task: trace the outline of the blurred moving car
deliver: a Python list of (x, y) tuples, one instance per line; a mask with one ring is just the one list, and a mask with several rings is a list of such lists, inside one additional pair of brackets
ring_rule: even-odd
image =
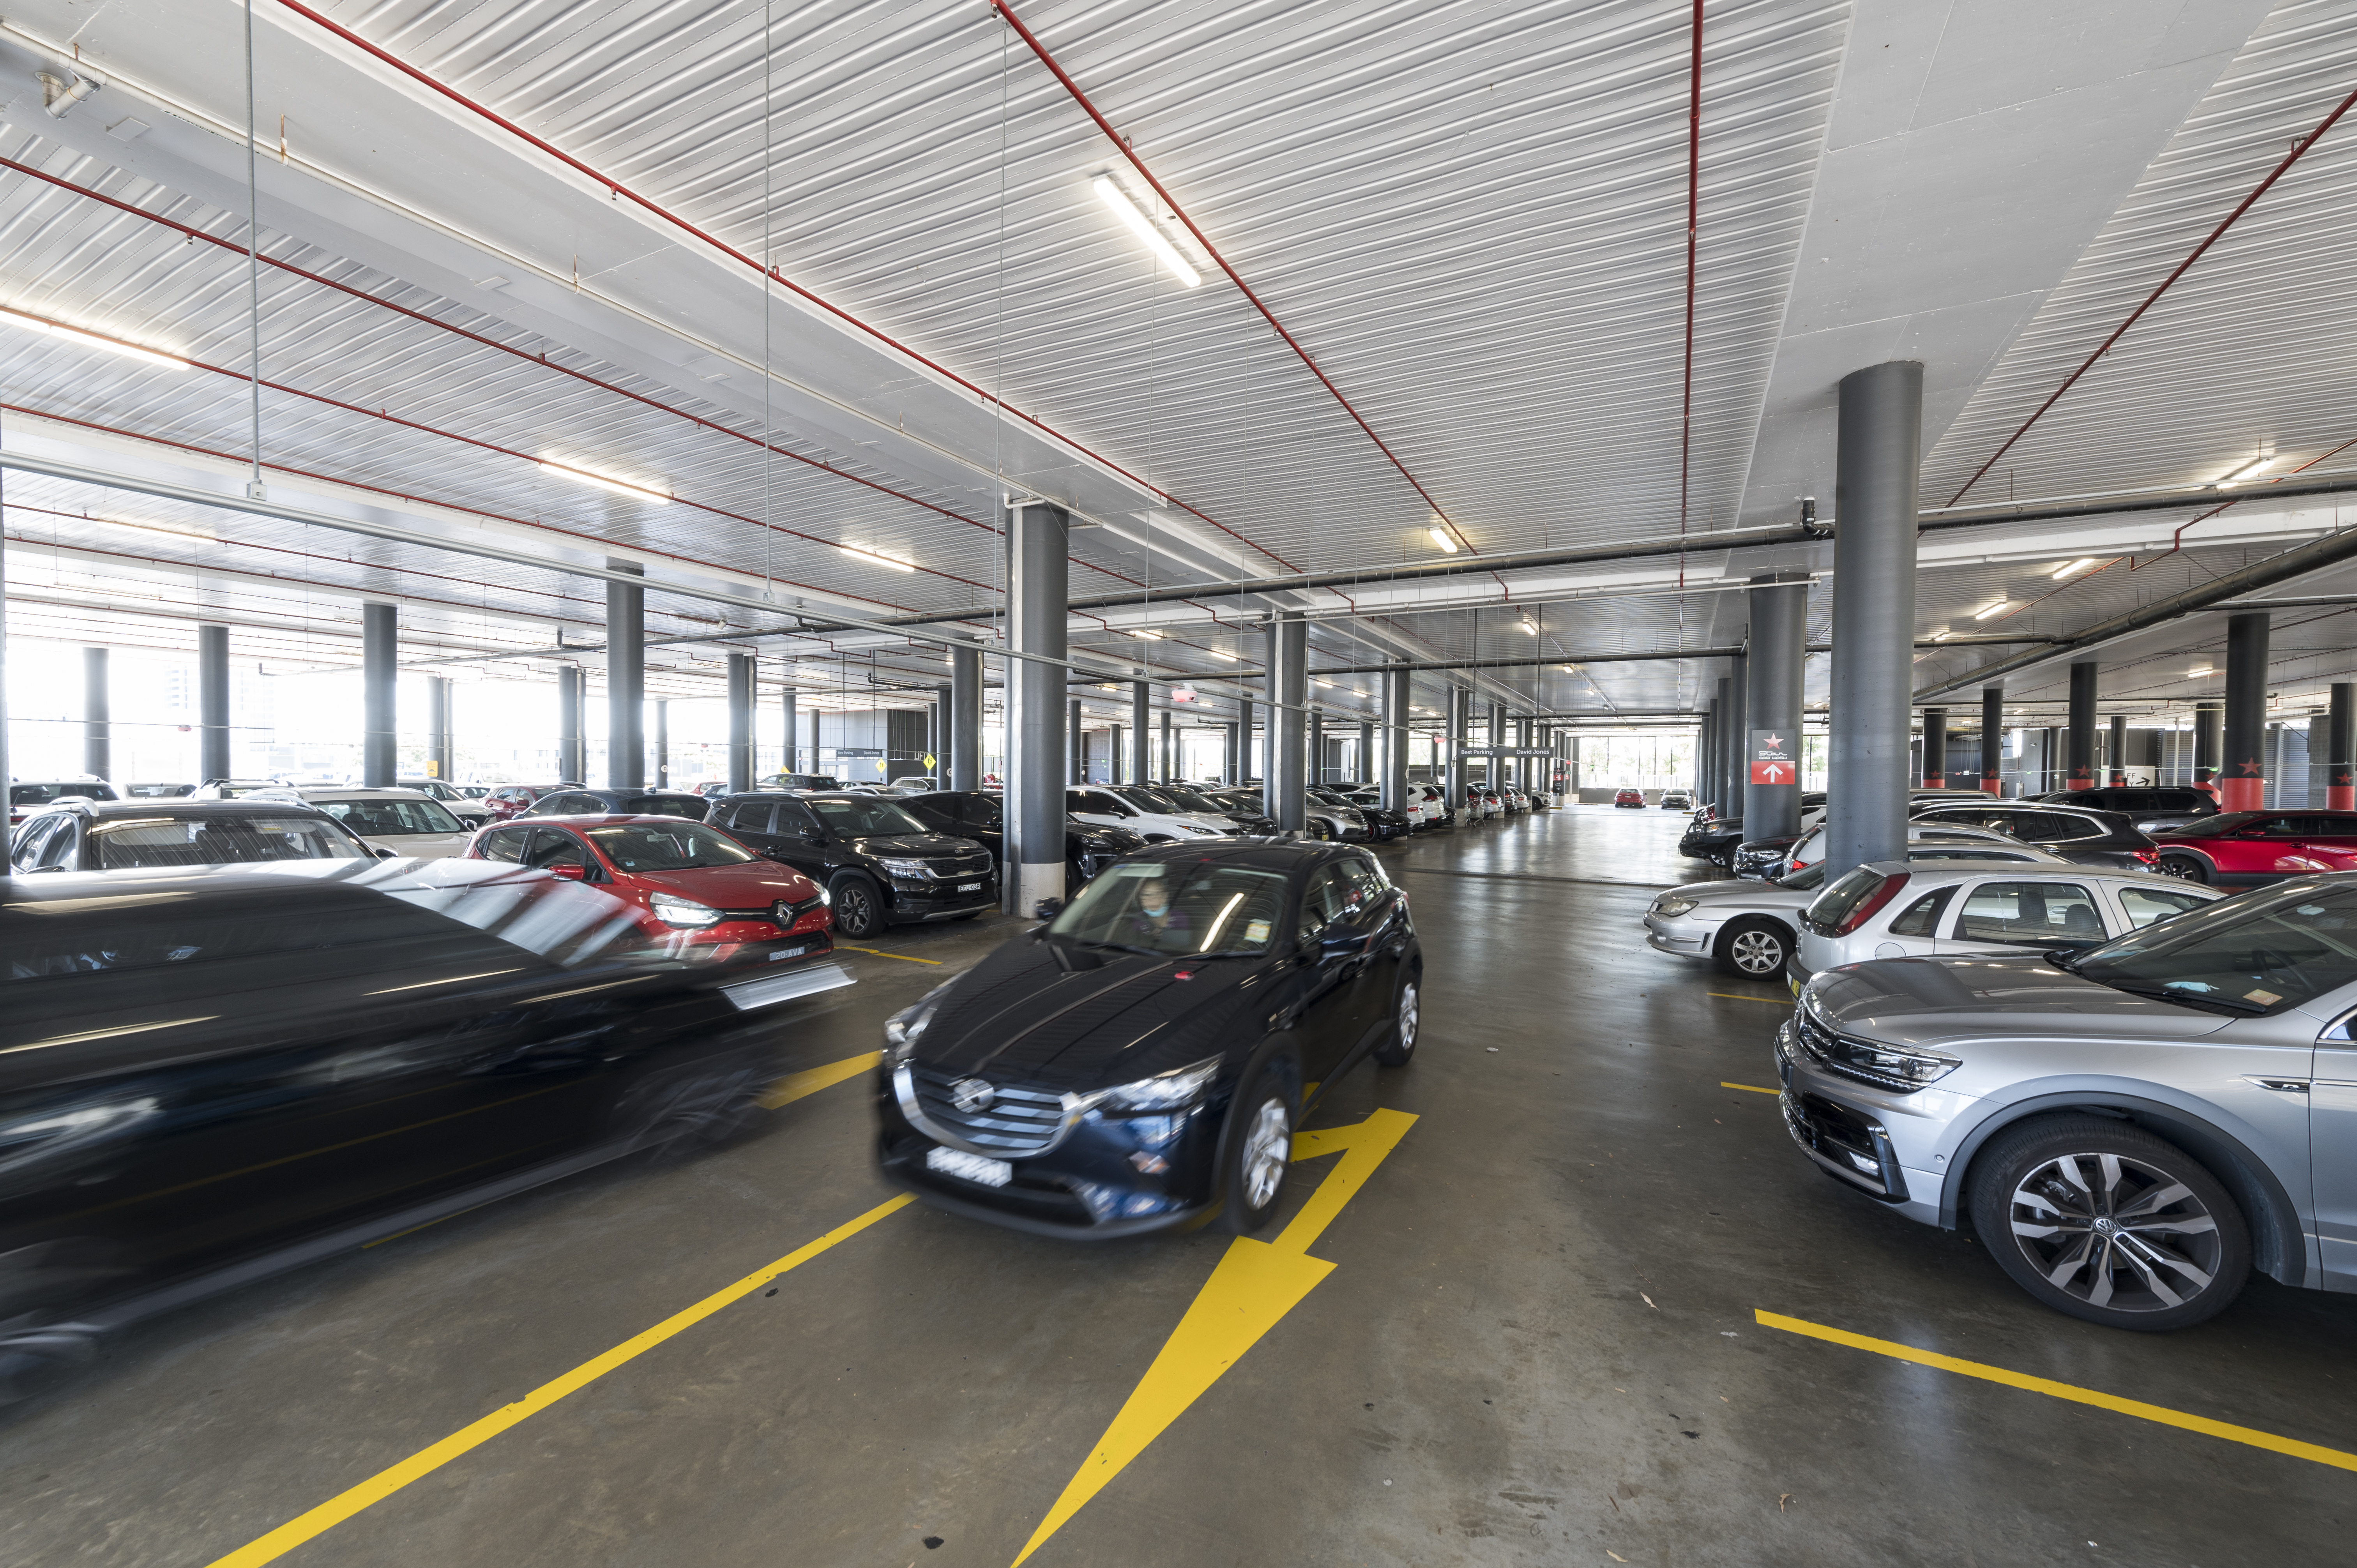
[(972, 840), (938, 832), (888, 798), (845, 792), (766, 792), (727, 796), (713, 804), (710, 823), (767, 858), (795, 868), (830, 894), (835, 930), (856, 940), (868, 940), (893, 924), (970, 918), (997, 907), (996, 863), (989, 851)]
[(635, 1151), (684, 1148), (723, 1138), (748, 1121), (773, 1077), (779, 1004), (851, 982), (828, 961), (744, 971), (668, 961), (646, 948), (632, 912), (605, 891), (478, 860), (367, 864), (319, 860), (125, 878), (70, 874), (0, 880), (0, 1398), (27, 1393), (88, 1356), (105, 1335), (206, 1294), (380, 1239)]
[[(1674, 956), (1713, 960), (1721, 972), (1742, 978), (1770, 980), (1782, 975), (1797, 945), (1801, 914), (1824, 885), (1822, 862), (1773, 883), (1721, 880), (1687, 885), (1666, 891), (1654, 898), (1643, 918), (1650, 947)], [(2000, 864), (2057, 865), (2067, 864), (2035, 849), (1988, 833), (1986, 843), (1921, 843), (1909, 851), (1910, 865)]]
[(481, 797), (470, 794), (459, 787), (439, 779), (425, 778), (402, 778), (395, 779), (396, 787), (414, 791), (442, 803), (447, 810), (470, 828), (479, 827), (492, 820), (492, 813)]
[(2166, 1331), (2204, 1320), (2232, 1303), (2253, 1268), (2287, 1285), (2357, 1293), (2357, 877), (2313, 876), (2215, 902), (2074, 955), (1880, 961), (1824, 972), (1812, 981), (1777, 1043), (1787, 1130), (1819, 1169), (1911, 1219), (1953, 1230), (1968, 1220), (1990, 1255), (2029, 1294), (2060, 1312), (2116, 1328)]
[(674, 954), (728, 963), (788, 960), (830, 950), (828, 894), (801, 873), (768, 859), (715, 828), (663, 816), (611, 815), (502, 824), (478, 833), (467, 852), (470, 858), (520, 866), (601, 887), (631, 906), (648, 937)]
[(2222, 897), (2214, 891), (2143, 874), (2120, 875), (2077, 865), (2053, 868), (1921, 867), (1897, 861), (1859, 865), (1824, 889), (1803, 912), (1800, 939), (1788, 970), (1801, 983), (1820, 971), (1868, 959), (1931, 955), (2004, 954), (2028, 949), (2042, 953), (2093, 946)]
[(323, 811), (293, 802), (168, 800), (94, 801), (76, 797), (54, 803), (28, 820), (10, 848), (9, 867), (16, 874), (114, 871), (296, 860), (362, 860), (379, 857), (353, 831)]
[(2208, 791), (2191, 787), (2127, 787), (2116, 786), (2081, 790), (2052, 791), (2029, 798), (2037, 802), (2072, 805), (2127, 815), (2135, 827), (2148, 833), (2190, 823), (2219, 813), (2221, 807)]
[(8, 785), (8, 824), (12, 830), (20, 824), (27, 815), (57, 800), (66, 799), (85, 799), (96, 800), (113, 800), (122, 798), (111, 784), (92, 779), (75, 780), (16, 782)]
[(2357, 869), (2357, 812), (2320, 811), (2266, 811), (2221, 813), (2155, 832), (2159, 871), (2194, 883), (2243, 886), (2262, 885), (2321, 872)]
[[(997, 792), (938, 791), (911, 795), (896, 802), (932, 832), (980, 843), (1000, 866), (1006, 864), (1004, 799)], [(1065, 820), (1066, 892), (1068, 897), (1120, 857), (1146, 846), (1143, 837), (1122, 828), (1083, 823), (1069, 816)]]
[(350, 829), (371, 845), (401, 855), (433, 859), (463, 854), (472, 831), (439, 802), (408, 789), (308, 786), (282, 786), (273, 789), (254, 791), (243, 798), (256, 800), (285, 800), (311, 804)]
[(713, 804), (704, 797), (686, 790), (647, 788), (597, 789), (576, 786), (544, 794), (516, 816), (533, 818), (571, 815), (660, 815), (692, 821), (705, 821)]
[(578, 787), (565, 784), (549, 785), (506, 785), (491, 789), (482, 798), (492, 820), (507, 820), (522, 813), (542, 798), (558, 791)]
[(888, 1021), (877, 1094), (883, 1174), (933, 1205), (1036, 1233), (1094, 1240), (1168, 1229), (1216, 1216), (1239, 1233), (1265, 1227), (1280, 1204), (1295, 1130), (1305, 1112), (1364, 1058), (1405, 1066), (1416, 1047), (1422, 956), (1405, 898), (1363, 849), (1259, 838), (1243, 843), (1176, 843), (1141, 852), (1103, 873), (1046, 925), (1017, 937)]
[(1643, 808), (1645, 803), (1642, 791), (1635, 789), (1621, 789), (1616, 790), (1612, 803), (1616, 808)]

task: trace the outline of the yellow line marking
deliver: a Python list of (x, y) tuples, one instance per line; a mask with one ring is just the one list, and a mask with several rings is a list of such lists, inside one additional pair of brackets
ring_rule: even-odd
[(946, 961), (939, 961), (885, 951), (881, 950), (835, 943), (835, 950), (849, 950), (934, 966), (942, 966)]
[(783, 1077), (771, 1085), (756, 1102), (765, 1109), (777, 1109), (867, 1071), (877, 1064), (880, 1053), (871, 1051)]
[(1746, 1000), (1763, 1002), (1781, 1006), (1792, 1006), (1792, 999), (1788, 997), (1764, 997), (1742, 993), (1706, 993), (1707, 995), (1727, 999)]
[(1777, 1089), (1760, 1087), (1721, 1080), (1720, 1087), (1765, 1094), (1781, 1096), (1781, 1090)]
[(1948, 1371), (2145, 1419), (2152, 1422), (2344, 1469), (2357, 1471), (2357, 1454), (2333, 1449), (2095, 1391), (1755, 1309), (1755, 1320), (1760, 1325)]
[(1135, 1458), (1336, 1267), (1305, 1253), (1378, 1167), (1417, 1118), (1394, 1110), (1379, 1110), (1361, 1123), (1295, 1134), (1291, 1156), (1297, 1161), (1340, 1152), (1344, 1157), (1273, 1243), (1240, 1237), (1233, 1240), (1173, 1333), (1015, 1562), (1018, 1566)]
[(270, 1563), (589, 1384), (913, 1202), (909, 1194), (892, 1198), (543, 1385), (524, 1396), (353, 1487), (214, 1562), (210, 1568), (255, 1568)]

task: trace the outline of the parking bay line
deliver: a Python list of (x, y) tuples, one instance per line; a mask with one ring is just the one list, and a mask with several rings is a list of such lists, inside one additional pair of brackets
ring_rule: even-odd
[(848, 950), (933, 966), (942, 966), (946, 961), (939, 961), (890, 952), (880, 950), (837, 943), (834, 945), (836, 950)]
[(328, 1530), (656, 1347), (912, 1203), (912, 1194), (897, 1196), (551, 1380), (525, 1395), (215, 1561), (209, 1568), (259, 1568)]
[(1383, 1108), (1359, 1123), (1296, 1133), (1291, 1148), (1294, 1162), (1340, 1152), (1344, 1157), (1273, 1242), (1236, 1237), (1137, 1385), (1014, 1562), (1018, 1566), (1134, 1460), (1334, 1269), (1335, 1263), (1306, 1256), (1308, 1248), (1368, 1180), (1417, 1117)]
[(2357, 1471), (2357, 1455), (2095, 1391), (1755, 1309), (1755, 1322), (1766, 1326), (2060, 1399), (2105, 1409), (2158, 1423), (2347, 1470)]
[(1710, 996), (1727, 999), (1748, 1000), (1769, 1003), (1782, 1007), (1792, 1007), (1792, 1000), (1790, 996), (1777, 997), (1760, 996), (1743, 993), (1706, 993)]
[(1778, 1089), (1766, 1088), (1721, 1080), (1720, 1087), (1759, 1093), (1781, 1096)]
[(818, 1067), (790, 1074), (775, 1081), (757, 1101), (762, 1108), (775, 1110), (855, 1077), (875, 1067), (881, 1053), (869, 1051)]

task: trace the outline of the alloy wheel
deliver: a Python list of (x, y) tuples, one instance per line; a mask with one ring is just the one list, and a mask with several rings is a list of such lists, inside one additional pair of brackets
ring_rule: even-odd
[(846, 881), (835, 890), (833, 902), (836, 928), (857, 939), (875, 935), (878, 923), (874, 896), (864, 883), (855, 878)]
[(1289, 1115), (1283, 1101), (1273, 1096), (1259, 1105), (1248, 1132), (1243, 1157), (1243, 1173), (1246, 1203), (1254, 1212), (1266, 1208), (1273, 1202), (1288, 1169), (1290, 1137)]
[(1729, 946), (1729, 958), (1741, 972), (1750, 976), (1770, 976), (1785, 968), (1785, 943), (1771, 932), (1760, 929), (1750, 929), (1737, 933)]
[(2157, 868), (2163, 875), (2198, 883), (2207, 881), (2199, 864), (2188, 856), (2172, 855), (2162, 857)]
[(2131, 1156), (2104, 1153), (2062, 1155), (2033, 1167), (2018, 1183), (2010, 1199), (2010, 1229), (2026, 1259), (2051, 1287), (2091, 1306), (2118, 1313), (2162, 1312), (2181, 1306), (2212, 1286), (2224, 1251), (2216, 1219), (2191, 1188), (2168, 1171)]
[(1411, 980), (1403, 986), (1399, 998), (1396, 1015), (1397, 1044), (1402, 1053), (1413, 1048), (1416, 1039), (1419, 1022), (1419, 990), (1417, 982)]

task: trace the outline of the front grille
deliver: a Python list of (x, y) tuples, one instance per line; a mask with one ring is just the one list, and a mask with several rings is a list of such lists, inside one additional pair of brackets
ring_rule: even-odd
[(1781, 1097), (1781, 1111), (1791, 1137), (1824, 1170), (1888, 1201), (1903, 1201), (1908, 1196), (1905, 1181), (1883, 1128), (1865, 1117), (1824, 1097), (1786, 1090)]
[(951, 1097), (953, 1084), (965, 1080), (920, 1068), (906, 1069), (918, 1109), (924, 1120), (979, 1151), (999, 1157), (1017, 1157), (1041, 1153), (1054, 1143), (1062, 1130), (1064, 1110), (1060, 1094), (993, 1082), (994, 1101), (985, 1109), (970, 1112), (958, 1110)]
[(987, 876), (993, 869), (992, 858), (986, 851), (975, 855), (938, 859), (928, 863), (935, 878), (943, 881), (969, 880), (980, 876)]

